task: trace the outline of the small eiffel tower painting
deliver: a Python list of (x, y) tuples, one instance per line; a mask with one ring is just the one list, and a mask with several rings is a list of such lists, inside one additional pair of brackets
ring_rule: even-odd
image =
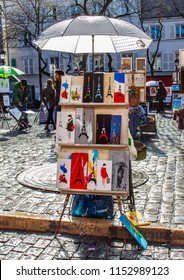
[(92, 143), (93, 135), (93, 124), (94, 112), (93, 108), (76, 108), (76, 117), (75, 122), (76, 126), (75, 131), (75, 143), (78, 144), (90, 144)]
[(114, 103), (114, 73), (105, 73), (104, 76), (104, 102), (107, 103)]

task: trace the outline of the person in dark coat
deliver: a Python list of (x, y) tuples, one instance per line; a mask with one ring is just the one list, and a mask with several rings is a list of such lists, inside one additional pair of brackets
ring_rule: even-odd
[(53, 124), (53, 128), (55, 131), (56, 127), (53, 117), (53, 114), (54, 108), (56, 104), (55, 91), (53, 87), (52, 80), (50, 79), (48, 79), (45, 87), (42, 92), (42, 100), (43, 100), (46, 107), (48, 111), (48, 116), (45, 128), (43, 129), (49, 131), (49, 125), (50, 123)]
[(61, 88), (62, 76), (66, 75), (65, 74), (62, 70), (56, 70), (55, 73), (55, 78), (54, 87), (56, 91), (56, 102), (55, 117), (55, 123), (57, 119), (57, 112), (60, 112), (61, 110), (61, 105), (59, 105), (60, 98)]
[(159, 111), (162, 115), (164, 112), (164, 102), (166, 95), (166, 90), (164, 85), (162, 81), (159, 81), (158, 84), (157, 94), (156, 97), (159, 102), (159, 106), (158, 113)]

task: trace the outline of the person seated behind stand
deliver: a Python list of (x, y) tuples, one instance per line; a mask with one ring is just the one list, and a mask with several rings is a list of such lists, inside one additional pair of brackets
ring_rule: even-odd
[[(16, 107), (22, 112), (27, 110), (27, 106), (28, 96), (29, 95), (31, 90), (30, 89), (30, 85), (28, 84), (26, 79), (22, 79), (22, 80), (14, 85), (12, 98), (12, 102), (15, 107)], [(27, 117), (25, 117), (22, 123), (25, 127), (25, 128), (30, 127), (32, 126), (28, 124), (30, 123), (29, 122)]]
[(50, 123), (53, 124), (53, 128), (55, 131), (56, 127), (53, 117), (53, 113), (56, 102), (55, 95), (55, 91), (53, 87), (53, 84), (51, 79), (48, 79), (46, 85), (46, 86), (43, 90), (41, 95), (42, 97), (42, 99), (48, 111), (48, 115), (46, 125), (44, 129), (45, 130), (50, 131), (49, 129), (49, 125)]
[(134, 139), (138, 138), (138, 127), (143, 124), (145, 124), (151, 121), (153, 119), (147, 116), (145, 111), (143, 107), (139, 105), (137, 106), (131, 106), (128, 108), (129, 120), (129, 129), (133, 139)]
[(55, 106), (56, 104), (55, 111), (55, 124), (57, 120), (57, 112), (60, 112), (61, 110), (61, 105), (59, 105), (60, 99), (61, 88), (62, 76), (66, 75), (65, 74), (64, 71), (58, 69), (58, 70), (55, 71), (55, 79), (54, 86), (56, 93), (56, 102)]

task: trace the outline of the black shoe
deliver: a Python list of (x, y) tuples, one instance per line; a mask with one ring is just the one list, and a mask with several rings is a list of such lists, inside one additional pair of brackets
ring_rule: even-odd
[(32, 126), (33, 125), (27, 124), (27, 125), (30, 129)]

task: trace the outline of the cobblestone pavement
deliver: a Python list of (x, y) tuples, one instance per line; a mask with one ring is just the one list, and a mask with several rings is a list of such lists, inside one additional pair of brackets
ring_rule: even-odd
[[(177, 123), (172, 118), (171, 112), (168, 112), (163, 116), (156, 114), (157, 134), (149, 134), (141, 138), (141, 141), (147, 144), (147, 156), (145, 160), (132, 162), (133, 168), (145, 170), (149, 177), (149, 179), (144, 185), (134, 188), (136, 207), (151, 223), (161, 223), (171, 228), (180, 228), (184, 229), (184, 217), (183, 213), (184, 199), (184, 185), (183, 181), (184, 173), (184, 135), (183, 131), (177, 128)], [(55, 132), (47, 133), (43, 130), (44, 126), (34, 122), (32, 127), (28, 132), (14, 133), (8, 133), (5, 123), (4, 128), (0, 128), (0, 213), (26, 212), (32, 214), (41, 214), (47, 216), (51, 219), (57, 219), (61, 211), (65, 197), (55, 192), (43, 192), (20, 185), (16, 180), (16, 176), (24, 170), (34, 167), (56, 162), (57, 156), (55, 142)], [(59, 235), (55, 240), (53, 235), (21, 232), (5, 231), (1, 231), (0, 238), (0, 259), (92, 259), (184, 259), (184, 248), (174, 247), (165, 244), (158, 246), (150, 243), (146, 251), (140, 250), (137, 245), (127, 244), (126, 249), (122, 241), (115, 240), (101, 240), (84, 236), (67, 236)], [(34, 119), (35, 115), (30, 118)]]

